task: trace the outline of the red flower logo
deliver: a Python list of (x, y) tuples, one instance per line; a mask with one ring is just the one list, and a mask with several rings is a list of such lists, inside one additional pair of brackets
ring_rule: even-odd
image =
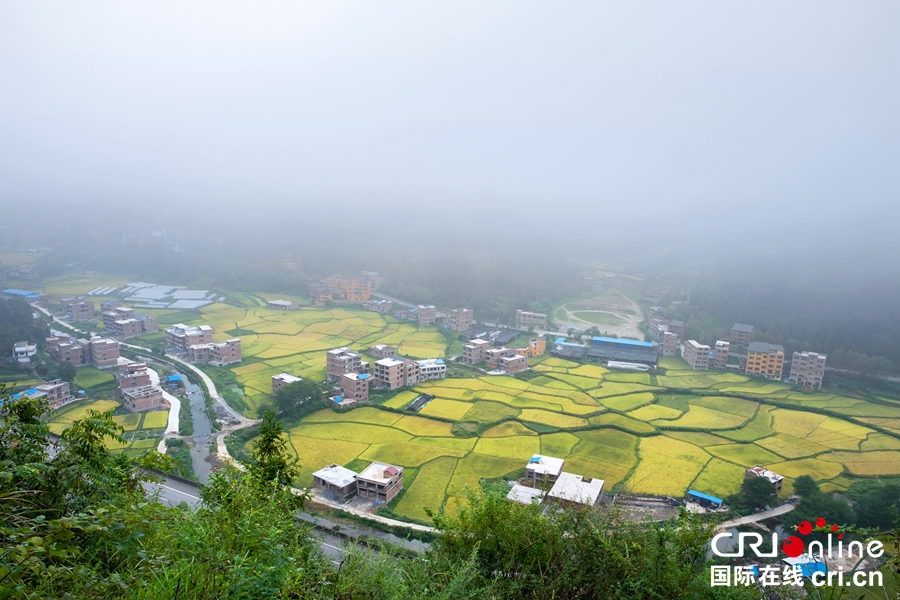
[(805, 543), (798, 537), (794, 536), (790, 536), (783, 541), (782, 548), (783, 551), (786, 556), (794, 558), (799, 556), (805, 551)]

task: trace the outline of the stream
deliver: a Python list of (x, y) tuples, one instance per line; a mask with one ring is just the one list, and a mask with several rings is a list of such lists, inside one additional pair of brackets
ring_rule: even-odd
[(209, 483), (212, 468), (210, 463), (206, 460), (210, 454), (209, 447), (209, 442), (211, 438), (212, 428), (206, 409), (204, 396), (201, 387), (191, 382), (184, 374), (180, 374), (185, 387), (186, 393), (189, 403), (193, 423), (194, 433), (192, 438), (193, 446), (190, 450), (193, 468), (200, 483)]

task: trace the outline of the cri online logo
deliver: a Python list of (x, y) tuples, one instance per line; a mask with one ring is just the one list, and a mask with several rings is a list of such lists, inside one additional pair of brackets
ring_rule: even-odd
[[(786, 556), (794, 558), (798, 557), (805, 551), (806, 547), (804, 542), (800, 537), (794, 536), (789, 536), (782, 542), (782, 550)], [(804, 536), (811, 535), (814, 526), (808, 521), (802, 521), (798, 526), (798, 533)], [(816, 528), (827, 528), (827, 522), (823, 517), (819, 517), (816, 520)], [(838, 525), (834, 524), (830, 528), (831, 532), (837, 533), (839, 529)], [(838, 539), (843, 539), (843, 534), (838, 534)]]

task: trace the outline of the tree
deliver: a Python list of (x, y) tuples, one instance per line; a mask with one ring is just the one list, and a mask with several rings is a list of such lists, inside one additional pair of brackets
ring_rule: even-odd
[(820, 489), (818, 484), (810, 475), (803, 475), (794, 480), (793, 489), (794, 493), (802, 497), (808, 497), (820, 493)]
[(58, 377), (72, 384), (73, 384), (77, 373), (77, 369), (71, 362), (63, 361), (58, 365), (57, 372)]
[(872, 488), (860, 496), (855, 507), (856, 522), (858, 526), (876, 528), (883, 530), (889, 528), (897, 517), (900, 506), (900, 485), (889, 484)]
[(278, 390), (276, 394), (276, 403), (279, 413), (287, 416), (293, 414), (299, 406), (311, 402), (315, 402), (322, 399), (322, 390), (316, 383), (308, 380), (301, 380), (287, 385)]
[(772, 504), (775, 493), (775, 485), (765, 477), (752, 477), (743, 481), (741, 488), (741, 494), (746, 505), (752, 508), (763, 508), (768, 505)]
[(268, 410), (264, 414), (259, 427), (259, 437), (254, 445), (253, 458), (255, 462), (254, 471), (257, 476), (264, 481), (271, 482), (273, 481), (280, 485), (289, 485), (297, 474), (296, 466), (296, 460), (289, 456), (286, 450), (287, 441), (283, 435), (284, 431), (282, 423), (278, 420), (274, 411)]

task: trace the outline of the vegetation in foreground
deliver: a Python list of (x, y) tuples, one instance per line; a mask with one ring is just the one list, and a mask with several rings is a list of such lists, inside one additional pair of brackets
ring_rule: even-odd
[(710, 588), (705, 554), (711, 526), (683, 513), (677, 521), (659, 524), (630, 522), (614, 512), (566, 510), (547, 516), (538, 507), (506, 502), (500, 494), (470, 494), (455, 516), (438, 516), (433, 520), (442, 533), (424, 560), (399, 556), (386, 547), (377, 552), (350, 548), (337, 568), (321, 554), (316, 538), (292, 517), (306, 500), (282, 484), (292, 479), (296, 465), (285, 449), (281, 425), (272, 412), (266, 414), (248, 471), (229, 470), (215, 475), (210, 485), (202, 488), (201, 506), (168, 508), (144, 496), (142, 484), (152, 480), (151, 467), (171, 468), (166, 457), (150, 451), (133, 462), (106, 449), (103, 438), (122, 435), (110, 412), (91, 411), (64, 431), (55, 455), (48, 453), (46, 424), (40, 418), (47, 406), (37, 401), (6, 398), (0, 430), (0, 597), (34, 598), (455, 598), (755, 598), (753, 588)]

